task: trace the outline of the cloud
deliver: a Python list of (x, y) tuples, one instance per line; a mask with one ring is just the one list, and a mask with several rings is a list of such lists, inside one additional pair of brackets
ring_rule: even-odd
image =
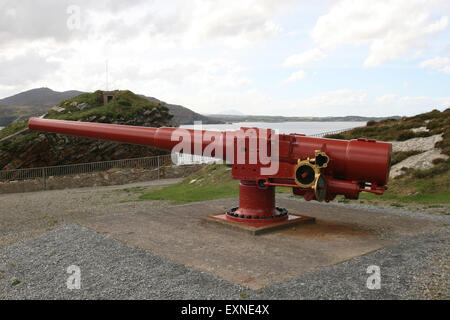
[(444, 73), (450, 74), (450, 59), (447, 57), (441, 57), (439, 56), (434, 58), (423, 61), (418, 65), (423, 68), (424, 68), (428, 67)]
[(354, 106), (360, 106), (365, 103), (368, 99), (367, 93), (363, 90), (357, 91), (346, 89), (340, 89), (322, 93), (306, 98), (298, 100), (300, 103), (306, 106), (321, 108), (339, 108), (343, 106), (350, 108)]
[(287, 78), (286, 82), (295, 82), (299, 80), (304, 79), (306, 76), (306, 72), (303, 70), (299, 70), (299, 71), (292, 73), (288, 79)]
[[(110, 61), (110, 85), (156, 95), (160, 92), (169, 102), (174, 93), (188, 87), (192, 92), (200, 86), (244, 89), (252, 83), (232, 51), (234, 47), (263, 41), (277, 34), (281, 29), (273, 18), (290, 4), (291, 0), (243, 0), (238, 2), (198, 0), (194, 2), (137, 1), (101, 0), (97, 1), (79, 0), (43, 0), (39, 2), (28, 0), (21, 1), (5, 0), (0, 2), (0, 67), (0, 87), (4, 95), (15, 93), (23, 88), (25, 84), (51, 87), (57, 90), (77, 89), (91, 91), (105, 86), (105, 59)], [(80, 6), (82, 27), (79, 31), (67, 29), (68, 9), (70, 5)]]
[(319, 61), (325, 59), (327, 55), (323, 53), (322, 50), (321, 50), (317, 48), (313, 48), (315, 49), (311, 49), (299, 54), (295, 54), (290, 56), (284, 61), (283, 66), (288, 67), (304, 67), (309, 65), (313, 62)]
[[(52, 39), (59, 42), (66, 42), (78, 38), (85, 37), (87, 32), (92, 32), (91, 24), (96, 21), (89, 21), (89, 12), (96, 11), (102, 12), (106, 16), (111, 13), (116, 13), (122, 10), (138, 5), (145, 0), (137, 0), (124, 2), (119, 0), (99, 0), (95, 1), (83, 0), (39, 0), (41, 1), (27, 0), (18, 1), (12, 0), (2, 0), (0, 4), (0, 48), (5, 46), (9, 43), (22, 43), (26, 41), (35, 41), (45, 39)], [(81, 30), (76, 30), (67, 28), (67, 22), (71, 14), (67, 9), (71, 6), (77, 6), (80, 10), (80, 14)]]
[[(200, 47), (208, 43), (239, 47), (266, 40), (278, 34), (282, 29), (275, 19), (277, 15), (287, 9), (292, 0), (243, 0), (231, 2), (223, 0), (214, 1), (202, 0), (191, 2), (176, 0), (169, 2), (136, 0), (132, 1), (108, 0), (91, 1), (87, 0), (45, 0), (39, 1), (25, 0), (21, 1), (3, 0), (0, 4), (0, 49), (45, 40), (52, 40), (58, 43), (67, 43), (73, 41), (85, 41), (93, 39), (104, 42), (125, 42), (145, 35), (147, 42), (168, 46)], [(68, 22), (75, 13), (68, 10), (74, 6), (79, 9), (79, 28), (68, 28)]]
[(377, 116), (402, 115), (412, 115), (429, 111), (435, 108), (442, 110), (450, 106), (450, 96), (446, 97), (410, 96), (399, 96), (395, 94), (386, 94), (379, 96), (371, 96), (364, 90), (339, 89), (337, 90), (320, 93), (309, 97), (293, 100), (288, 103), (291, 107), (289, 114), (298, 113), (298, 110), (309, 110), (302, 115), (314, 115), (318, 116), (335, 115), (354, 115)]
[(10, 58), (2, 58), (0, 55), (0, 86), (8, 87), (13, 86), (19, 83), (23, 86), (39, 79), (53, 72), (53, 70), (59, 68), (59, 63), (54, 61), (50, 61), (46, 58), (32, 51), (28, 51), (23, 54)]
[(216, 42), (236, 47), (242, 46), (271, 38), (283, 29), (272, 19), (276, 14), (283, 11), (292, 0), (244, 0), (231, 2), (223, 0), (213, 1), (201, 0), (193, 2), (174, 0), (169, 3), (162, 1), (147, 2), (110, 15), (98, 10), (89, 10), (88, 20), (92, 24), (91, 30), (100, 30), (102, 34), (117, 40), (133, 36), (145, 34), (149, 41), (167, 45), (193, 47)]
[[(147, 95), (151, 95), (168, 102), (181, 104), (203, 113), (211, 113), (221, 109), (237, 109), (248, 114), (320, 115), (413, 113), (442, 105), (446, 98), (382, 96), (372, 98), (368, 92), (348, 89), (335, 90), (336, 84), (326, 81), (322, 82), (324, 92), (308, 96), (294, 86), (276, 87), (282, 80), (273, 67), (280, 64), (279, 55), (291, 46), (292, 38), (280, 36), (281, 29), (292, 27), (294, 19), (306, 21), (303, 10), (299, 15), (298, 5), (289, 0), (191, 1), (175, 0), (171, 1), (69, 0), (16, 1), (4, 0), (0, 3), (0, 93), (2, 97), (35, 87), (47, 86), (59, 91), (73, 89), (89, 91), (105, 88), (105, 60), (109, 61), (109, 89), (127, 89)], [(371, 45), (380, 42), (383, 55), (375, 50), (369, 54), (384, 57), (388, 43), (393, 44), (394, 56), (399, 54), (398, 46), (415, 49), (426, 44), (428, 37), (442, 29), (447, 19), (416, 0), (410, 10), (403, 0), (396, 1), (384, 7), (376, 2), (363, 2), (369, 7), (361, 9), (360, 1), (353, 3), (346, 0), (332, 3), (329, 11), (318, 20), (313, 32), (314, 42), (308, 50), (287, 57), (282, 65), (293, 69), (286, 82), (300, 81), (308, 75), (312, 81), (320, 81), (319, 77), (313, 78), (315, 72), (306, 68), (325, 59), (334, 48), (346, 45)], [(81, 12), (81, 30), (68, 30), (67, 23), (69, 5), (79, 5)], [(319, 76), (326, 76), (329, 69), (322, 69)], [(386, 16), (379, 11), (386, 8)], [(391, 60), (392, 54), (385, 54)]]
[(147, 64), (145, 69), (134, 68), (130, 70), (131, 66), (124, 65), (115, 76), (118, 79), (128, 78), (141, 81), (164, 82), (168, 85), (177, 86), (193, 85), (204, 86), (212, 86), (230, 88), (244, 88), (252, 82), (242, 73), (246, 70), (241, 67), (233, 60), (219, 59), (219, 58), (204, 60), (190, 58), (188, 59), (168, 59), (160, 61), (156, 64)]
[(201, 1), (199, 5), (195, 8), (192, 21), (189, 32), (195, 35), (196, 40), (203, 41), (218, 38), (226, 39), (230, 37), (236, 41), (245, 42), (249, 41), (252, 42), (270, 37), (281, 31), (281, 27), (276, 24), (271, 18), (274, 13), (291, 1), (278, 1), (266, 0), (264, 1), (256, 0), (231, 1)]
[(327, 50), (331, 50), (344, 45), (350, 45), (354, 46), (369, 45), (370, 49), (369, 55), (364, 62), (364, 67), (374, 67), (386, 62), (403, 56), (412, 50), (424, 47), (429, 37), (446, 28), (448, 24), (448, 16), (442, 16), (437, 19), (432, 18), (432, 13), (439, 2), (420, 0), (388, 0), (368, 1), (342, 0), (334, 3), (328, 13), (319, 17), (312, 32), (312, 38), (318, 46)]

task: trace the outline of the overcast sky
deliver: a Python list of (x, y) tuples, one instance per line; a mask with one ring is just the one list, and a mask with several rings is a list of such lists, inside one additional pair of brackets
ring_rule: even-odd
[(0, 98), (37, 87), (47, 87), (59, 91), (72, 90), (93, 91), (106, 88), (105, 65), (109, 65), (109, 89), (127, 89), (172, 103), (181, 104), (201, 113), (217, 113), (227, 110), (236, 110), (246, 114), (301, 116), (356, 115), (378, 116), (393, 115), (411, 115), (437, 108), (442, 110), (450, 106), (450, 1), (401, 0), (385, 1), (357, 0), (325, 1), (246, 0), (206, 1), (40, 0), (0, 0)]

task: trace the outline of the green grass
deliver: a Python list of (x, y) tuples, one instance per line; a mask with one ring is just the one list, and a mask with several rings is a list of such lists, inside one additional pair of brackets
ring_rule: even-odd
[(373, 194), (365, 193), (360, 194), (360, 199), (376, 200), (384, 200), (396, 203), (410, 203), (429, 204), (450, 203), (450, 173), (449, 169), (450, 163), (450, 159), (445, 162), (440, 163), (429, 169), (424, 170), (412, 169), (408, 170), (401, 176), (388, 182), (388, 190), (381, 196), (377, 196)]
[[(169, 200), (176, 204), (180, 204), (225, 198), (230, 198), (238, 196), (239, 181), (231, 179), (231, 167), (221, 164), (212, 164), (192, 174), (179, 183), (165, 187), (160, 189), (154, 190), (139, 197), (140, 200)], [(286, 188), (280, 187), (276, 189), (276, 193), (292, 193), (291, 188)]]
[[(66, 120), (86, 120), (92, 116), (100, 117), (104, 116), (114, 121), (121, 119), (132, 119), (134, 116), (147, 110), (153, 111), (154, 109), (155, 115), (160, 113), (164, 117), (170, 117), (169, 112), (167, 107), (160, 103), (150, 101), (127, 90), (119, 90), (113, 91), (114, 97), (109, 103), (103, 105), (103, 92), (98, 90), (93, 93), (86, 93), (64, 101), (58, 105), (66, 110), (59, 112), (52, 110), (48, 112), (47, 118)], [(89, 105), (86, 109), (80, 110), (75, 106), (70, 105), (74, 102), (78, 104), (85, 103)]]
[(28, 120), (23, 120), (25, 121), (15, 122), (11, 123), (1, 130), (0, 131), (0, 139), (13, 134), (27, 127), (28, 123)]
[(215, 199), (236, 197), (238, 194), (238, 189), (239, 181), (231, 179), (231, 168), (224, 165), (216, 164), (208, 166), (189, 176), (181, 182), (177, 184), (168, 186), (161, 189), (154, 190), (141, 196), (140, 199), (145, 200), (171, 200), (176, 204), (180, 204), (192, 202), (211, 200)]
[(16, 286), (21, 283), (21, 281), (16, 279), (17, 280), (14, 280), (11, 284), (11, 286)]
[[(449, 190), (450, 182), (450, 175), (449, 170), (445, 171), (449, 161), (439, 164), (428, 170), (410, 170), (398, 179), (391, 180), (388, 184), (389, 188), (384, 195), (380, 196), (364, 192), (360, 193), (360, 200), (348, 200), (341, 196), (337, 197), (335, 201), (343, 203), (351, 203), (355, 201), (362, 203), (366, 200), (370, 202), (373, 200), (378, 200), (390, 202), (392, 206), (398, 207), (402, 207), (404, 203), (412, 203), (434, 205), (446, 203), (450, 203), (450, 194)], [(225, 198), (238, 197), (238, 181), (231, 179), (231, 168), (224, 165), (214, 164), (206, 167), (192, 174), (179, 183), (159, 189), (153, 190), (140, 196), (138, 200), (167, 200), (171, 201), (175, 204), (180, 204)], [(293, 193), (291, 188), (276, 187), (276, 193)], [(423, 175), (427, 178), (417, 178), (416, 175)]]

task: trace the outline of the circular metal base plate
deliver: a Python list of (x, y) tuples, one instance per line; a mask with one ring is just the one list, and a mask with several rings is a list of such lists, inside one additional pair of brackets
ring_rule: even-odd
[(238, 222), (246, 223), (246, 222), (254, 224), (257, 223), (266, 224), (283, 221), (288, 218), (288, 212), (285, 208), (275, 207), (275, 213), (270, 215), (260, 215), (262, 216), (247, 214), (239, 213), (239, 207), (235, 207), (228, 210), (226, 215), (227, 219)]

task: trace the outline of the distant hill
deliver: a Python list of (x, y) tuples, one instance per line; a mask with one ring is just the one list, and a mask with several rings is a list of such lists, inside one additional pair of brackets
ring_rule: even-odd
[[(44, 114), (52, 107), (58, 104), (62, 101), (68, 99), (78, 96), (84, 92), (73, 90), (61, 92), (55, 91), (48, 88), (37, 88), (20, 93), (0, 100), (0, 126), (5, 126), (14, 121), (18, 121), (26, 119), (32, 116), (36, 116)], [(199, 114), (191, 110), (180, 105), (170, 104), (159, 100), (153, 97), (144, 97), (150, 101), (160, 103), (164, 105), (169, 109), (169, 113), (173, 115), (174, 122), (178, 124), (192, 124), (196, 121), (201, 121), (206, 124), (224, 123), (219, 119), (213, 119)]]
[(385, 119), (389, 118), (394, 119), (399, 119), (401, 116), (379, 117), (374, 117), (352, 116), (328, 117), (294, 117), (276, 116), (254, 115), (223, 114), (208, 114), (207, 116), (210, 118), (220, 120), (226, 122), (293, 122), (316, 121), (362, 121), (364, 122), (372, 120), (376, 121)]
[(225, 123), (219, 119), (213, 118), (199, 114), (187, 108), (180, 105), (169, 104), (153, 97), (149, 97), (142, 95), (142, 96), (150, 101), (160, 103), (164, 105), (168, 108), (170, 113), (174, 116), (173, 119), (178, 125), (192, 124), (196, 121), (202, 121), (203, 124), (216, 124)]
[(237, 110), (233, 109), (227, 109), (229, 110), (224, 110), (218, 113), (218, 115), (242, 115), (240, 116), (244, 115), (243, 113)]
[(37, 88), (20, 93), (0, 100), (0, 126), (5, 126), (14, 121), (19, 121), (34, 116), (42, 115), (55, 105), (64, 100), (72, 98), (82, 93), (81, 91), (72, 90), (63, 92), (54, 91), (48, 88)]
[(66, 91), (62, 92), (54, 91), (48, 88), (37, 88), (20, 93), (0, 100), (0, 104), (9, 105), (34, 105), (39, 106), (43, 105), (49, 107), (51, 107), (62, 101), (81, 94), (84, 92), (74, 90)]
[[(202, 115), (180, 105), (167, 103), (156, 98), (143, 95), (141, 96), (152, 102), (160, 103), (169, 109), (169, 113), (173, 115), (173, 122), (179, 125), (192, 124), (196, 121), (202, 121), (203, 124), (218, 124), (230, 122), (263, 122), (312, 121), (367, 121), (374, 120), (376, 121), (388, 118), (400, 119), (400, 116), (388, 117), (371, 117), (353, 116), (331, 117), (293, 117), (277, 116), (249, 115), (239, 114), (240, 111), (233, 110), (223, 111), (230, 114), (218, 114)], [(52, 107), (64, 100), (72, 98), (84, 92), (73, 90), (61, 92), (52, 90), (48, 88), (37, 88), (20, 93), (0, 100), (0, 126), (5, 126), (14, 121), (18, 121), (26, 119), (32, 116), (36, 116), (44, 114)]]

